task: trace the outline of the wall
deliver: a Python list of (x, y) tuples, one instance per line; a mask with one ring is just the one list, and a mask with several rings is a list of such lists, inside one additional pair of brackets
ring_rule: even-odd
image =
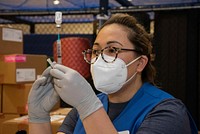
[(176, 97), (180, 99), (185, 103), (195, 120), (199, 128), (200, 110), (199, 112), (200, 102), (199, 92), (200, 90), (200, 31), (200, 13), (198, 9), (197, 10), (169, 11), (156, 12), (155, 21), (155, 46), (154, 46), (156, 53), (156, 58), (155, 63), (157, 67), (158, 71), (158, 78), (163, 89), (171, 93)]

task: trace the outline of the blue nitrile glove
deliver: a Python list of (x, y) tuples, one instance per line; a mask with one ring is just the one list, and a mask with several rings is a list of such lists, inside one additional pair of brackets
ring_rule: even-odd
[(57, 92), (61, 98), (62, 100), (76, 108), (80, 116), (81, 121), (82, 120), (86, 117), (94, 112), (103, 106), (101, 102), (94, 92), (92, 88), (88, 82), (76, 71), (65, 66), (59, 64), (55, 64), (53, 69), (50, 72), (50, 73), (54, 78), (54, 85)]
[(51, 77), (50, 72), (51, 68), (49, 66), (43, 73), (41, 77), (36, 80), (33, 84), (31, 89), (29, 93), (28, 100), (28, 110), (29, 122), (37, 123), (41, 123), (50, 122), (50, 114), (49, 114), (54, 105), (58, 102), (60, 97), (59, 96), (53, 86), (52, 81), (52, 75)]

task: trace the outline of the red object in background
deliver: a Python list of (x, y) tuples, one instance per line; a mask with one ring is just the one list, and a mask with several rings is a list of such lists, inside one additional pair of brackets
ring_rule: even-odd
[[(75, 70), (79, 72), (83, 77), (88, 78), (90, 77), (90, 66), (89, 64), (85, 62), (82, 52), (82, 51), (87, 49), (90, 48), (90, 43), (89, 39), (85, 38), (75, 37), (68, 37), (66, 38), (61, 38), (61, 42), (62, 58), (62, 64)], [(57, 61), (57, 41), (55, 41), (53, 45), (53, 52), (54, 60)]]

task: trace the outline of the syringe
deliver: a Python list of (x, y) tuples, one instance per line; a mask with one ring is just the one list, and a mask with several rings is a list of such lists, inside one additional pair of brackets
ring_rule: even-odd
[(62, 50), (61, 45), (60, 34), (58, 33), (57, 46), (57, 63), (62, 64)]
[(62, 12), (57, 12), (55, 13), (55, 17), (56, 27), (58, 28), (58, 32), (57, 47), (57, 63), (62, 64), (62, 50), (60, 36), (60, 32), (62, 20)]

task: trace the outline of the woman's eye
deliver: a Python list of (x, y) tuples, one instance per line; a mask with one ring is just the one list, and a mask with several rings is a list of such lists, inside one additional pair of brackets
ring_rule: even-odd
[(116, 50), (113, 48), (109, 48), (108, 51), (110, 53), (116, 53)]
[(92, 54), (97, 55), (98, 55), (99, 51), (100, 50), (94, 50), (93, 49)]

